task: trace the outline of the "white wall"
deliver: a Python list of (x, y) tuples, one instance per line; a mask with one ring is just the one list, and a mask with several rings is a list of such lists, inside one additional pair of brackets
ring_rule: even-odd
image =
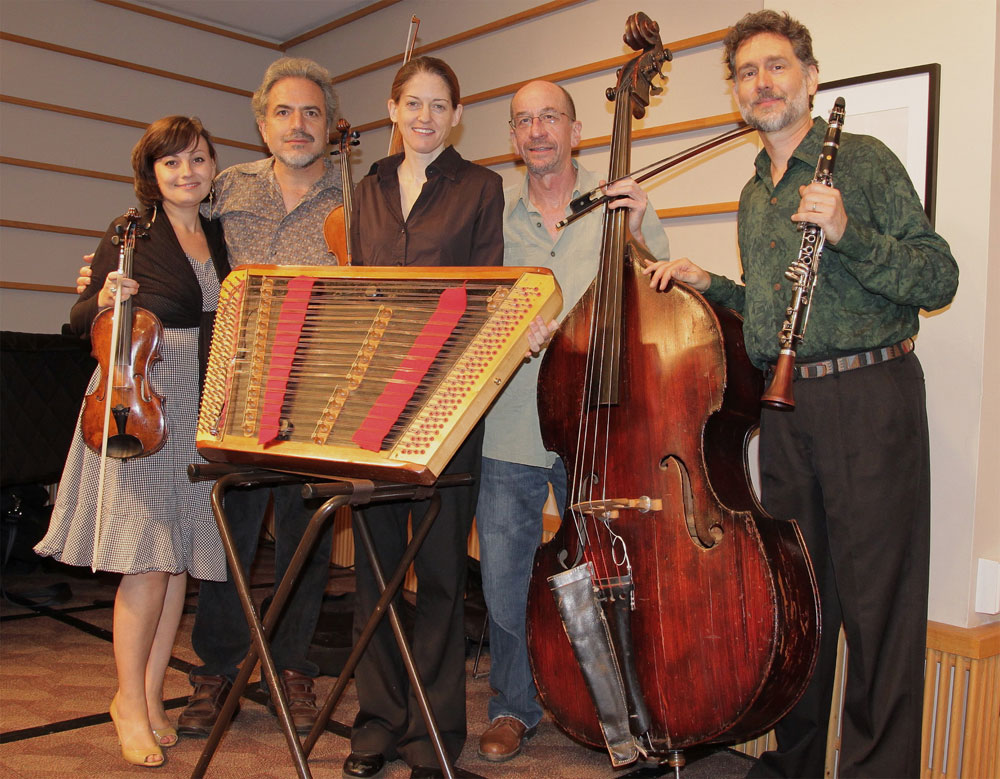
[[(976, 557), (1000, 557), (1000, 443), (996, 397), (984, 391), (1000, 378), (1000, 367), (984, 358), (997, 352), (1000, 287), (992, 230), (1000, 228), (1000, 165), (994, 154), (998, 126), (997, 6), (993, 0), (788, 0), (772, 7), (788, 10), (812, 29), (823, 81), (933, 62), (942, 64), (941, 105), (936, 227), (951, 244), (962, 271), (958, 295), (948, 310), (922, 319), (918, 351), (926, 373), (932, 444), (933, 511), (930, 619), (969, 627), (987, 619), (973, 612)], [(4, 30), (252, 90), (276, 52), (180, 27), (88, 0), (1, 0)], [(259, 143), (245, 98), (30, 48), (0, 41), (0, 92), (148, 121), (169, 112), (198, 114), (217, 135)], [(436, 52), (456, 69), (465, 95), (626, 53), (620, 38), (626, 17), (638, 7), (634, 0), (591, 0), (538, 19)], [(338, 74), (400, 51), (411, 13), (421, 17), (420, 44), (535, 6), (534, 0), (407, 0), (294, 48), (291, 54), (313, 57)], [(140, 131), (0, 103), (0, 154), (128, 174), (128, 150)], [(132, 200), (129, 185), (4, 166), (0, 183), (0, 209), (4, 218), (101, 229)], [(718, 43), (679, 53), (666, 69), (669, 80), (639, 128), (733, 111)], [(649, 190), (657, 207), (735, 200), (751, 171), (756, 142), (747, 140), (658, 178)], [(80, 254), (94, 246), (90, 239), (3, 228), (0, 232), (0, 275), (4, 280), (71, 284)], [(667, 220), (674, 256), (689, 255), (711, 269), (737, 276), (739, 271), (734, 215)], [(647, 8), (667, 42), (726, 27), (746, 12), (764, 7), (760, 0), (665, 0)], [(472, 160), (511, 151), (506, 128), (508, 96), (468, 106), (455, 145)], [(5, 329), (56, 331), (72, 303), (70, 296), (0, 291), (0, 325)], [(356, 126), (383, 118), (393, 67), (338, 84), (344, 115)], [(586, 138), (610, 133), (611, 117), (603, 91), (615, 81), (610, 70), (563, 83), (576, 99)], [(721, 128), (634, 144), (634, 165), (657, 159), (721, 132)], [(381, 129), (365, 133), (355, 156), (355, 181), (385, 151), (388, 133)], [(598, 171), (607, 167), (605, 150), (582, 152), (582, 162)], [(221, 147), (222, 164), (250, 159), (254, 154)], [(516, 165), (500, 165), (497, 170), (510, 182), (522, 174)]]
[[(277, 52), (87, 0), (2, 0), (0, 23), (5, 32), (253, 91), (267, 63), (281, 55)], [(260, 143), (247, 98), (203, 87), (3, 40), (0, 44), (0, 93), (145, 122), (173, 113), (199, 116), (216, 136), (256, 144)], [(0, 155), (131, 176), (130, 152), (143, 130), (0, 102)], [(113, 217), (135, 203), (132, 185), (6, 165), (0, 174), (0, 213), (4, 219), (104, 231)], [(83, 254), (94, 250), (98, 239), (2, 227), (0, 231), (0, 277), (5, 281), (72, 286)], [(75, 298), (64, 294), (0, 289), (0, 329), (33, 332), (58, 332)], [(218, 146), (221, 166), (261, 156), (229, 146)]]

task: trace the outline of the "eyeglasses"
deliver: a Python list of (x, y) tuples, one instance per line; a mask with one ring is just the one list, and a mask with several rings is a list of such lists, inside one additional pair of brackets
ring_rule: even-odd
[(550, 125), (554, 125), (561, 121), (561, 117), (565, 117), (569, 118), (568, 114), (560, 111), (546, 111), (536, 116), (528, 114), (518, 115), (508, 122), (511, 128), (516, 131), (527, 131), (532, 125), (536, 118), (544, 124)]

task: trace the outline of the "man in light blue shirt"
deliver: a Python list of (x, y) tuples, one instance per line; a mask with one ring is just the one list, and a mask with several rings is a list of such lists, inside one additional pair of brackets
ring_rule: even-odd
[[(535, 550), (541, 542), (542, 512), (551, 484), (561, 514), (565, 504), (566, 476), (562, 461), (542, 444), (535, 394), (540, 360), (534, 359), (520, 368), (487, 416), (477, 520), (480, 541), (483, 584), (490, 622), (491, 686), (497, 691), (488, 704), (489, 727), (480, 738), (479, 757), (494, 763), (514, 758), (533, 734), (542, 714), (530, 668), (525, 633), (527, 594)], [(555, 224), (569, 214), (569, 201), (598, 187), (601, 179), (572, 160), (571, 151), (579, 143), (581, 129), (570, 94), (552, 82), (534, 81), (521, 88), (511, 101), (511, 138), (528, 171), (523, 181), (505, 190), (504, 233), (504, 264), (510, 266), (542, 266), (552, 269), (562, 289), (565, 315), (585, 292), (598, 272), (603, 221), (600, 208), (557, 231)], [(668, 240), (653, 209), (647, 209), (646, 195), (635, 182), (625, 181), (608, 187), (608, 194), (621, 196), (610, 207), (630, 209), (629, 228), (634, 239), (659, 259), (669, 259)]]

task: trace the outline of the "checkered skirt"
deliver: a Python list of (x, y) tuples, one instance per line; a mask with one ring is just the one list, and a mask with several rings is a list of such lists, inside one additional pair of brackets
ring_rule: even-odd
[[(163, 397), (168, 437), (163, 448), (152, 455), (125, 461), (107, 458), (100, 537), (94, 566), (99, 570), (129, 574), (157, 571), (177, 573), (187, 570), (195, 578), (222, 581), (228, 577), (224, 553), (209, 501), (212, 482), (190, 483), (185, 472), (189, 463), (203, 461), (195, 447), (199, 395), (198, 378), (198, 328), (166, 328), (160, 351), (163, 359), (150, 368), (149, 383)], [(100, 457), (84, 444), (79, 425), (67, 458), (47, 533), (34, 551), (72, 565), (91, 566), (94, 561), (94, 538)], [(191, 262), (202, 284), (205, 310), (214, 310), (219, 290), (211, 263)], [(99, 369), (91, 379), (88, 394), (98, 385)]]

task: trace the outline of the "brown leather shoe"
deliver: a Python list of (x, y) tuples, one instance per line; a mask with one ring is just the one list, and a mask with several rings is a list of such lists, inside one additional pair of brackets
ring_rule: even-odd
[[(194, 688), (187, 705), (178, 717), (177, 732), (182, 735), (201, 737), (207, 737), (219, 716), (223, 704), (233, 684), (224, 676), (190, 674), (189, 679)], [(233, 716), (240, 710), (238, 704)]]
[[(304, 736), (310, 732), (319, 714), (319, 710), (316, 704), (316, 696), (313, 689), (314, 679), (297, 671), (287, 669), (280, 671), (280, 678), (283, 690), (287, 699), (293, 723), (297, 733)], [(272, 700), (268, 700), (268, 708), (271, 713), (276, 715), (276, 708)]]
[(511, 759), (520, 753), (524, 742), (531, 738), (536, 733), (536, 728), (528, 728), (516, 718), (508, 716), (502, 716), (492, 720), (490, 727), (480, 736), (479, 756), (485, 760), (492, 762), (503, 762)]

